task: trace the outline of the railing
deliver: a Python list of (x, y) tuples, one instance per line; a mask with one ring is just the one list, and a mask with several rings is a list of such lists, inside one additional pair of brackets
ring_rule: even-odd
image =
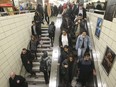
[(21, 11), (17, 11), (5, 12), (0, 12), (0, 16), (7, 16), (20, 14), (28, 13), (35, 12), (35, 10), (25, 10)]
[[(101, 78), (98, 65), (98, 61), (97, 61), (95, 56), (94, 55), (95, 51), (94, 53), (95, 50), (94, 41), (92, 41), (93, 48), (92, 51), (90, 51), (92, 59), (94, 60), (94, 64), (96, 71), (96, 76), (94, 76), (94, 86), (97, 87), (102, 87)], [(89, 18), (88, 21), (88, 25), (86, 21), (87, 28), (89, 35), (91, 38), (91, 40), (93, 40), (92, 33), (90, 29), (91, 29), (91, 27), (89, 23)], [(89, 27), (89, 28), (88, 29), (88, 27)]]
[(88, 9), (89, 12), (100, 14), (104, 15), (105, 14), (105, 10), (101, 10), (93, 9)]

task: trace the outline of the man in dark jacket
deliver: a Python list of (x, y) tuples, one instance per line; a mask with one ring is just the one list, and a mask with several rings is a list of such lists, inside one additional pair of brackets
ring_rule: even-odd
[(32, 36), (30, 42), (29, 47), (31, 52), (34, 56), (37, 61), (37, 56), (36, 51), (37, 53), (37, 48), (38, 42), (35, 36)]
[(50, 73), (51, 69), (51, 61), (50, 57), (49, 57), (47, 52), (45, 51), (44, 50), (42, 57), (41, 56), (40, 67), (40, 71), (44, 73), (44, 77), (46, 85), (47, 84), (49, 84)]
[(31, 31), (33, 36), (37, 36), (37, 31), (36, 26), (34, 21), (32, 21)]
[(28, 85), (24, 77), (23, 77), (19, 75), (16, 75), (13, 71), (10, 75), (9, 81), (10, 87), (28, 87)]
[(54, 16), (57, 16), (58, 14), (58, 9), (56, 5), (54, 5)]
[(38, 4), (37, 6), (37, 10), (36, 8), (37, 12), (38, 12), (42, 15), (42, 19), (44, 19), (44, 12), (43, 8), (41, 4)]
[(83, 19), (84, 19), (88, 18), (86, 16), (86, 9), (82, 6), (84, 5), (80, 3), (78, 8), (77, 9), (75, 14), (77, 15), (82, 14), (83, 15)]
[(35, 12), (34, 20), (36, 25), (36, 29), (38, 37), (42, 36), (41, 35), (41, 23), (43, 23), (42, 15), (38, 12)]
[(52, 20), (51, 24), (50, 24), (48, 29), (49, 37), (51, 39), (51, 43), (53, 47), (54, 38), (55, 34), (55, 28), (56, 28), (53, 21)]
[(31, 76), (35, 76), (36, 78), (36, 75), (34, 71), (32, 71), (32, 67), (33, 67), (32, 63), (32, 59), (31, 56), (32, 58), (31, 53), (28, 52), (30, 51), (26, 51), (28, 50), (24, 48), (22, 49), (21, 58), (22, 62), (27, 72), (31, 74)]

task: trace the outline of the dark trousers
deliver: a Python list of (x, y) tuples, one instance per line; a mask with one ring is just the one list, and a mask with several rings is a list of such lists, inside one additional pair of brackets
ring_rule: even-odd
[(44, 73), (44, 77), (46, 85), (47, 84), (49, 84), (49, 76), (47, 71), (42, 72)]
[(41, 33), (41, 24), (36, 24), (36, 26), (37, 36), (40, 37)]
[(45, 15), (45, 19), (47, 23), (48, 25), (49, 23), (49, 16)]
[(31, 50), (31, 53), (34, 54), (34, 58), (36, 58), (37, 60), (37, 56), (36, 52), (38, 51), (34, 50)]
[(51, 44), (53, 48), (54, 38), (54, 34), (50, 33), (49, 32), (49, 37), (51, 40)]
[(26, 65), (25, 68), (27, 72), (34, 76), (36, 75), (34, 71), (32, 71), (32, 65), (30, 64), (28, 65)]

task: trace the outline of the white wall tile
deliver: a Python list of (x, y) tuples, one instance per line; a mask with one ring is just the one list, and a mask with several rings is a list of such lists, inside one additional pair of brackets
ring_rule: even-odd
[(31, 24), (33, 17), (33, 13), (28, 13), (30, 14), (23, 14), (10, 16), (0, 17), (0, 72), (1, 70), (0, 75), (0, 87), (9, 87), (9, 83), (8, 80), (10, 72), (13, 71), (17, 73), (15, 74), (19, 74), (21, 67), (22, 64), (20, 56), (22, 48), (26, 48), (28, 43), (29, 43), (30, 37), (30, 30)]
[(106, 46), (109, 46), (116, 54), (116, 20), (114, 17), (113, 22), (107, 21), (108, 20), (103, 20), (103, 22), (102, 31), (99, 39), (96, 38), (94, 34), (95, 34), (95, 30), (96, 26), (95, 26), (97, 22), (97, 18), (99, 17), (103, 17), (101, 15), (92, 13), (89, 13), (90, 16), (88, 16), (90, 21), (91, 24), (92, 22), (91, 28), (92, 26), (92, 32), (93, 40), (95, 44), (96, 53), (98, 53), (100, 54), (96, 57), (98, 57), (98, 62), (100, 63), (98, 63), (100, 74), (102, 80), (102, 84), (105, 85), (102, 87), (116, 87), (116, 75), (115, 77), (116, 73), (116, 60), (114, 63), (110, 73), (109, 76), (107, 76), (101, 64), (102, 60), (104, 56), (104, 54), (106, 50)]

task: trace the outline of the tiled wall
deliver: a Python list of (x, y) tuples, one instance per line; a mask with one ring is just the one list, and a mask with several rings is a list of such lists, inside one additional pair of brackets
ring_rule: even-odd
[(31, 22), (33, 18), (33, 13), (26, 13), (28, 14), (23, 14), (11, 16), (4, 17), (0, 17), (0, 87), (9, 87), (8, 81), (11, 70), (12, 71), (16, 72), (16, 74), (19, 74), (21, 67), (21, 61), (20, 54), (23, 47), (27, 47), (28, 41), (29, 43), (30, 36)]
[(103, 18), (103, 15), (100, 15), (92, 13), (88, 13), (88, 15), (90, 22), (91, 26), (91, 30), (93, 38), (95, 44), (95, 48), (97, 56), (97, 58), (99, 62), (98, 62), (100, 74), (101, 75), (102, 83), (103, 87), (116, 87), (116, 60), (114, 63), (113, 68), (112, 68), (110, 73), (108, 77), (104, 71), (103, 67), (101, 65), (102, 60), (107, 46), (109, 46), (116, 54), (116, 19), (113, 19), (113, 22), (107, 21), (108, 20), (103, 20), (103, 22), (100, 38), (98, 39), (97, 37), (96, 39), (95, 32), (97, 20), (98, 16), (99, 17)]

